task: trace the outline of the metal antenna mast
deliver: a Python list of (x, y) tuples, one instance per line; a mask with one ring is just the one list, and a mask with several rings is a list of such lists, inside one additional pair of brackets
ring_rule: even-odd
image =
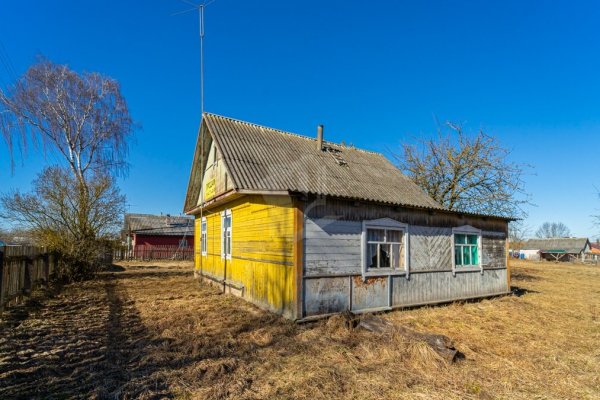
[[(192, 6), (192, 8), (174, 13), (172, 16), (178, 15), (197, 10), (198, 11), (200, 44), (200, 119), (201, 123), (202, 121), (204, 110), (204, 13), (205, 7), (217, 0), (210, 0), (207, 2), (205, 1), (199, 5), (188, 0), (180, 0), (182, 2)], [(203, 187), (204, 161), (204, 133), (200, 125), (200, 134), (198, 139), (200, 142), (201, 153), (200, 158), (200, 164), (202, 169), (201, 174), (201, 184)], [(204, 195), (204, 191), (201, 187), (201, 197), (200, 220), (203, 221)], [(202, 257), (200, 257), (200, 269), (202, 272)]]
[(174, 13), (172, 16), (179, 15), (194, 11), (198, 11), (199, 25), (200, 49), (200, 104), (201, 118), (204, 111), (204, 11), (207, 6), (211, 4), (217, 0), (213, 0), (199, 4), (196, 4), (190, 1), (186, 0), (180, 0), (180, 1), (194, 7), (185, 10)]

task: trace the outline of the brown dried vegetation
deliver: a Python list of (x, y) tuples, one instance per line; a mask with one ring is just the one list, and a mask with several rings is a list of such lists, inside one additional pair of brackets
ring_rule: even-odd
[(360, 329), (348, 330), (341, 316), (310, 325), (297, 325), (260, 310), (233, 296), (220, 294), (216, 289), (193, 281), (189, 265), (178, 264), (158, 266), (130, 265), (112, 270), (94, 281), (69, 285), (37, 306), (28, 308), (29, 315), (14, 311), (4, 316), (0, 341), (0, 398), (46, 397), (244, 399), (270, 398), (329, 399), (334, 398), (483, 399), (506, 398), (526, 399), (535, 398), (597, 398), (600, 391), (600, 268), (581, 265), (519, 262), (513, 267), (517, 295), (479, 301), (393, 312), (382, 315), (391, 322), (414, 330), (448, 335), (467, 358), (449, 365), (425, 343), (398, 334), (378, 335)]

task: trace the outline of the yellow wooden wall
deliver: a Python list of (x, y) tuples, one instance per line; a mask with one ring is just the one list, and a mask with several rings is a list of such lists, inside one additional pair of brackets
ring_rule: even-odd
[[(294, 206), (291, 198), (286, 196), (257, 196), (253, 195), (240, 198), (217, 208), (204, 212), (207, 222), (207, 256), (201, 256), (200, 251), (201, 225), (200, 214), (196, 215), (196, 249), (195, 266), (197, 271), (214, 279), (224, 279), (231, 284), (243, 287), (243, 296), (248, 300), (272, 311), (290, 317), (294, 317), (294, 293), (295, 289), (294, 270)], [(221, 257), (221, 212), (225, 209), (232, 209), (232, 260), (227, 260)]]

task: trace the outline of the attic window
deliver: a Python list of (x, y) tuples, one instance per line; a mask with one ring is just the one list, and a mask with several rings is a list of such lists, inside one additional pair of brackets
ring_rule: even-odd
[(339, 166), (348, 166), (348, 162), (344, 159), (343, 154), (341, 150), (337, 149), (328, 146), (323, 149), (326, 151), (332, 156)]

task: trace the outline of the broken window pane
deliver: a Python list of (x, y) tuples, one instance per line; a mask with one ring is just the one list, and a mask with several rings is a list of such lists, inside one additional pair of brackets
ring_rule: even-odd
[(380, 244), (379, 260), (379, 264), (380, 268), (390, 268), (390, 257), (391, 245), (387, 244)]
[(368, 268), (377, 268), (378, 264), (377, 259), (377, 249), (378, 245), (376, 244), (368, 244), (367, 249), (367, 262)]

